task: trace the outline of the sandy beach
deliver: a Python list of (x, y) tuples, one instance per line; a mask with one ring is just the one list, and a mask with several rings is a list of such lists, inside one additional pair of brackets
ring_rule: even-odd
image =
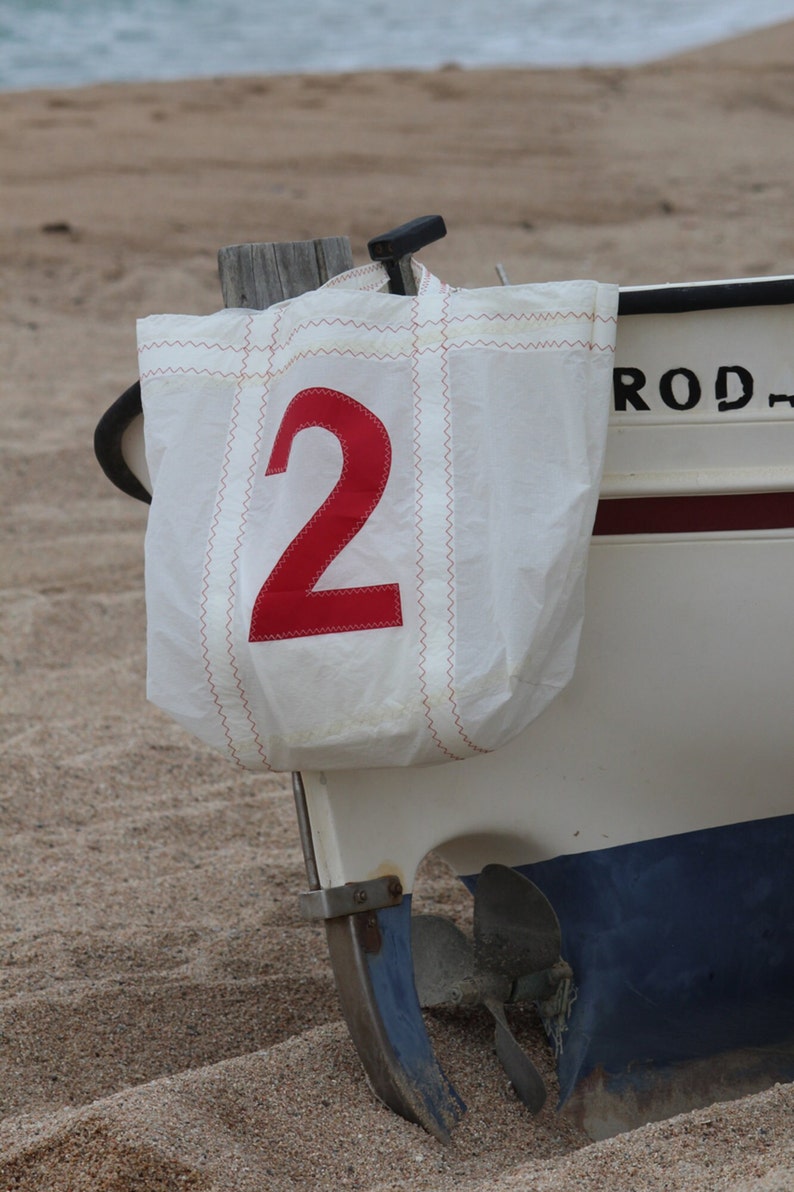
[[(240, 774), (145, 703), (144, 508), (113, 489), (94, 462), (91, 437), (100, 414), (136, 378), (135, 319), (159, 311), (207, 313), (221, 306), (215, 259), (221, 245), (347, 235), (360, 263), (369, 237), (422, 213), (442, 212), (450, 235), (421, 256), (431, 270), (457, 286), (495, 285), (498, 261), (513, 282), (589, 277), (625, 284), (793, 273), (794, 27), (793, 23), (636, 70), (472, 70), (210, 80), (0, 94), (2, 501), (0, 891), (0, 1188), (49, 1192), (253, 1192), (300, 1189), (580, 1192), (785, 1192), (794, 1189), (794, 1088), (785, 1085), (593, 1144), (548, 1107), (533, 1120), (505, 1086), (482, 1016), (436, 1013), (429, 1022), (440, 1059), (470, 1107), (447, 1148), (389, 1112), (372, 1098), (340, 1017), (322, 931), (299, 920), (297, 901), (305, 879), (288, 779)], [(467, 898), (431, 858), (418, 885), (424, 904), (462, 913)], [(550, 1056), (529, 1012), (518, 1030), (553, 1084)]]

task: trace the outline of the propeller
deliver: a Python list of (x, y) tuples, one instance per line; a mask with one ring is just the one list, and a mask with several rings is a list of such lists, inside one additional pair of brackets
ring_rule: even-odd
[(546, 1099), (545, 1085), (539, 1071), (513, 1035), (505, 1014), (505, 1003), (528, 1000), (543, 1003), (572, 975), (569, 966), (560, 958), (561, 940), (560, 924), (550, 903), (534, 883), (506, 865), (486, 865), (478, 879), (474, 897), (473, 936), (472, 941), (450, 920), (434, 914), (418, 914), (412, 920), (412, 944), (415, 984), (421, 1006), (430, 1007), (444, 1004), (467, 1005), (483, 1004), (494, 1018), (496, 1052), (516, 1093), (533, 1113), (539, 1112)]

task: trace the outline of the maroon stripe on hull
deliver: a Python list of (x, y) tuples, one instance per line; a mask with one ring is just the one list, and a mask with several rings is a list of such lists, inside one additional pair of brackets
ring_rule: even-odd
[(655, 534), (785, 529), (794, 528), (794, 492), (700, 495), (601, 499), (598, 504), (593, 532), (594, 536), (640, 534)]

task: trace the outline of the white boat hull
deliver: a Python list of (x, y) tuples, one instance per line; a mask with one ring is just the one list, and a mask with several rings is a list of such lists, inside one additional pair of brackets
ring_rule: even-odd
[[(596, 1138), (645, 1121), (794, 1077), (794, 406), (794, 277), (622, 291), (607, 462), (589, 560), (585, 619), (575, 678), (538, 720), (498, 753), (437, 767), (305, 774), (295, 780), (314, 913), (324, 919), (344, 1013), (373, 1089), (391, 1107), (445, 1139), (465, 1107), (435, 1062), (417, 1000), (411, 954), (411, 892), (421, 858), (435, 849), (472, 889), (486, 864), (519, 868), (546, 896), (560, 920), (563, 956), (574, 972), (564, 1012), (553, 1024), (562, 1100)], [(106, 472), (129, 494), (146, 499), (148, 476), (142, 445), (139, 389), (134, 386), (108, 412), (97, 431), (97, 452)]]
[(558, 1045), (562, 1099), (595, 1136), (794, 1076), (794, 369), (794, 318), (791, 305), (644, 315), (619, 320), (615, 399), (601, 502), (589, 559), (585, 619), (575, 677), (547, 711), (518, 738), (495, 754), (440, 767), (303, 774), (319, 879), (327, 888), (395, 873), (408, 894), (423, 856), (435, 849), (473, 888), (481, 868), (495, 862), (522, 869), (549, 898), (561, 921), (564, 958), (573, 966), (576, 998)]

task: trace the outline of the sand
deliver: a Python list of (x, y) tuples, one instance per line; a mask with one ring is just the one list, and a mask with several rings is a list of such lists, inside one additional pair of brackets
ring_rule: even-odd
[[(418, 214), (440, 211), (450, 235), (423, 255), (426, 265), (455, 285), (494, 284), (497, 260), (513, 282), (587, 276), (625, 284), (794, 272), (792, 121), (794, 110), (794, 23), (635, 70), (393, 72), (319, 77), (220, 79), (0, 94), (0, 253), (2, 257), (2, 560), (0, 868), (0, 1189), (69, 1190), (426, 1189), (488, 1191), (594, 1189), (778, 1192), (794, 1188), (794, 1094), (785, 1086), (593, 1144), (548, 1108), (535, 1120), (513, 1098), (492, 1056), (487, 1022), (476, 1015), (436, 1013), (430, 1021), (438, 1052), (471, 1109), (447, 1148), (374, 1102), (341, 1022), (321, 931), (300, 922), (296, 899), (305, 882), (288, 782), (239, 774), (146, 704), (142, 548), (146, 509), (113, 490), (92, 459), (92, 429), (103, 410), (137, 375), (134, 318), (158, 311), (209, 312), (220, 305), (214, 255), (221, 244), (347, 234), (360, 261), (369, 237)], [(419, 885), (427, 904), (462, 909), (465, 898), (431, 860)], [(550, 1061), (531, 1015), (519, 1016), (517, 1029), (548, 1072)]]

